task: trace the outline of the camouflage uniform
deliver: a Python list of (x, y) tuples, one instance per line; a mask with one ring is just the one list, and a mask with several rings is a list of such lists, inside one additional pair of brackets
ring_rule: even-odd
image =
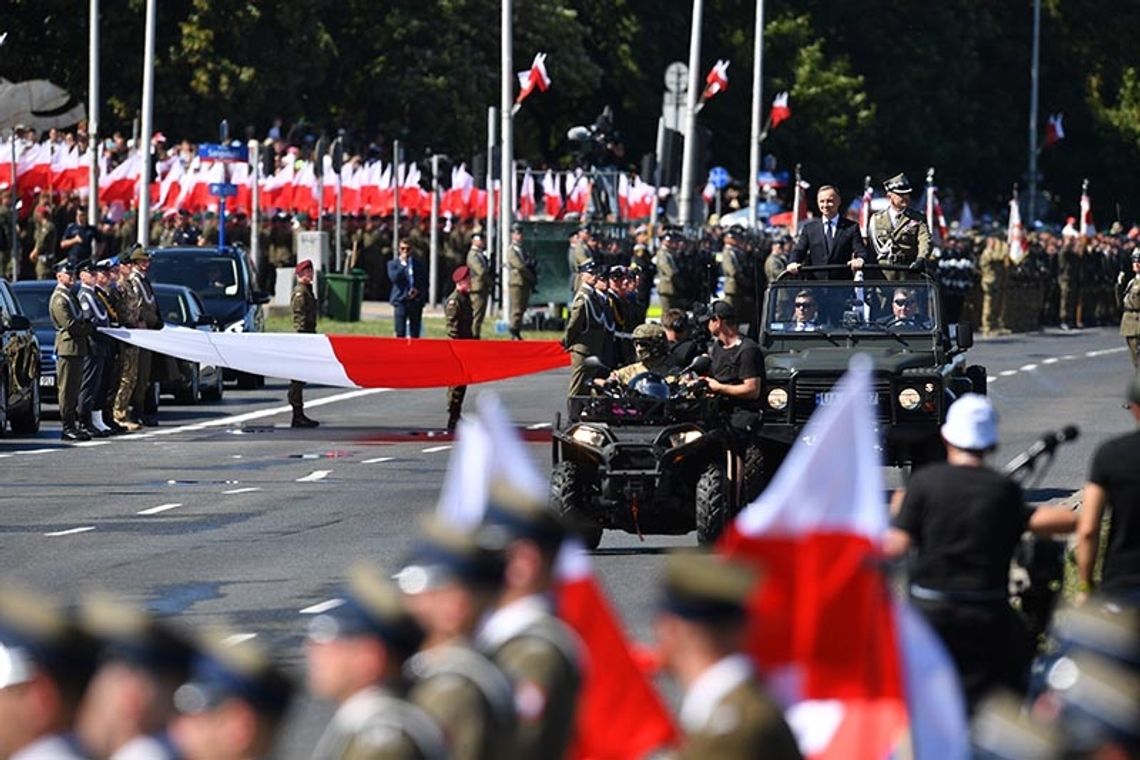
[(1123, 296), (1123, 313), (1120, 324), (1120, 333), (1126, 340), (1134, 368), (1140, 368), (1140, 275), (1134, 275), (1125, 288)]
[(33, 251), (36, 255), (36, 278), (42, 280), (54, 279), (53, 267), (56, 259), (57, 237), (55, 226), (49, 218), (42, 218), (36, 222), (34, 238), (34, 247)]
[(1007, 262), (1008, 244), (997, 238), (989, 238), (980, 260), (983, 300), (981, 328), (985, 334), (996, 334), (1006, 330), (1003, 318), (1003, 302), (1007, 281)]
[[(131, 274), (130, 285), (138, 294), (139, 327), (149, 329), (159, 329), (163, 327), (163, 321), (158, 312), (158, 306), (153, 287), (143, 272), (138, 269)], [(155, 353), (149, 350), (139, 348), (138, 357), (138, 374), (133, 391), (132, 402), (136, 415), (141, 418), (146, 414), (145, 404), (147, 391), (152, 379)]]
[(676, 306), (680, 308), (681, 300), (680, 288), (677, 281), (680, 273), (676, 252), (667, 246), (662, 246), (657, 254), (656, 265), (657, 278), (656, 286), (662, 313)]
[[(116, 423), (136, 430), (138, 425), (130, 419), (130, 404), (139, 375), (139, 347), (124, 343), (120, 347), (120, 359), (118, 365), (119, 382), (113, 405), (113, 418)], [(119, 297), (116, 307), (121, 325), (128, 328), (136, 328), (140, 326), (140, 303), (141, 297), (128, 282), (121, 282), (118, 289)]]
[[(455, 289), (445, 302), (445, 313), (448, 337), (452, 339), (475, 339), (473, 328), (473, 309), (470, 295)], [(447, 394), (448, 428), (453, 430), (457, 423), (461, 413), (467, 385), (448, 387)]]
[[(318, 306), (311, 283), (308, 284), (298, 281), (293, 288), (290, 301), (294, 331), (298, 333), (311, 334), (316, 332)], [(303, 404), (303, 390), (305, 382), (291, 379), (287, 395), (287, 400), (293, 410), (293, 427), (306, 426), (297, 424), (308, 420), (304, 415)]]

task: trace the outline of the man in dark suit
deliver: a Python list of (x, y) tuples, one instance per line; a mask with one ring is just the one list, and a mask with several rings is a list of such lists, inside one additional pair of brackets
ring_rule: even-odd
[(427, 268), (419, 258), (412, 254), (410, 244), (405, 238), (399, 242), (398, 257), (388, 262), (388, 274), (391, 284), (390, 301), (394, 311), (396, 337), (420, 338), (422, 313), (427, 293)]
[(841, 272), (815, 273), (816, 279), (852, 279), (853, 273), (863, 267), (866, 251), (857, 222), (839, 216), (840, 196), (835, 186), (823, 185), (817, 193), (817, 203), (822, 217), (805, 222), (791, 254), (787, 270), (793, 274), (802, 266), (845, 265), (850, 269)]

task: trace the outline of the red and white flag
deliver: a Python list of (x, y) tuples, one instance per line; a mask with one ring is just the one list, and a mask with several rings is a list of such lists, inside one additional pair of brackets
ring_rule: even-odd
[(1017, 194), (1015, 193), (1009, 203), (1009, 220), (1007, 234), (1007, 238), (1009, 249), (1009, 256), (1014, 264), (1020, 264), (1026, 255), (1025, 234), (1021, 218)]
[(544, 207), (546, 214), (552, 218), (559, 218), (562, 212), (563, 203), (562, 194), (560, 186), (560, 176), (553, 173), (553, 171), (548, 169), (543, 178), (543, 193)]
[(1080, 234), (1089, 237), (1094, 236), (1096, 232), (1091, 211), (1091, 201), (1088, 192), (1088, 184), (1086, 180), (1082, 187), (1082, 192), (1080, 200)]
[(578, 169), (575, 174), (564, 204), (566, 213), (584, 214), (587, 209), (590, 197), (591, 187), (590, 180)]
[(516, 109), (536, 88), (544, 93), (552, 85), (545, 66), (546, 54), (537, 52), (530, 69), (517, 73), (520, 91), (516, 99)]
[(717, 190), (712, 182), (707, 182), (702, 191), (701, 195), (706, 205), (712, 205), (717, 195)]
[(529, 220), (534, 214), (536, 206), (536, 192), (534, 179), (529, 167), (525, 172), (519, 188), (517, 215), (520, 220)]
[(940, 243), (947, 238), (949, 229), (938, 199), (936, 188), (932, 182), (927, 182), (926, 207), (927, 224), (935, 243)]
[(793, 207), (790, 222), (791, 233), (794, 238), (798, 233), (800, 223), (808, 218), (808, 205), (806, 201), (806, 190), (810, 188), (810, 184), (802, 180), (796, 179), (793, 201)]
[(867, 239), (869, 235), (869, 220), (872, 212), (873, 190), (871, 183), (867, 180), (865, 187), (859, 212), (859, 224), (862, 237)]
[(770, 120), (769, 129), (775, 129), (779, 124), (791, 117), (791, 111), (788, 102), (789, 94), (785, 91), (777, 94), (773, 100), (772, 107), (770, 113)]
[(727, 71), (730, 64), (729, 60), (718, 60), (711, 69), (706, 77), (706, 86), (702, 94), (702, 100), (706, 100), (726, 90), (728, 86), (728, 76)]
[(1046, 132), (1042, 148), (1047, 148), (1055, 144), (1064, 139), (1065, 135), (1062, 122), (1063, 118), (1063, 113), (1058, 113), (1048, 117), (1046, 127)]

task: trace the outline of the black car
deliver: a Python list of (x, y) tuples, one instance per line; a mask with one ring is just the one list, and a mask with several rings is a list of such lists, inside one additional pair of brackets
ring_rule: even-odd
[[(154, 286), (159, 312), (165, 323), (208, 332), (216, 332), (220, 330), (214, 319), (206, 313), (205, 307), (196, 292), (187, 287), (160, 283)], [(173, 394), (178, 402), (195, 405), (203, 398), (215, 401), (221, 400), (224, 392), (223, 369), (219, 366), (204, 365), (179, 359), (177, 363), (179, 370), (177, 379), (161, 382), (160, 389), (163, 394)]]
[(2, 348), (0, 355), (0, 437), (5, 434), (9, 426), (14, 433), (29, 434), (39, 432), (41, 401), (39, 380), (40, 374), (40, 350), (36, 335), (28, 318), (8, 281), (0, 278), (0, 344)]
[[(254, 289), (252, 269), (246, 251), (239, 247), (210, 248), (192, 247), (151, 248), (152, 261), (149, 275), (152, 282), (183, 285), (196, 292), (201, 299), (207, 314), (214, 319), (221, 330), (227, 332), (264, 332), (264, 305), (270, 301), (270, 295)], [(225, 379), (237, 379), (239, 388), (248, 389), (264, 384), (264, 378), (226, 369)]]
[(57, 404), (56, 361), (54, 346), (55, 330), (50, 317), (49, 310), (50, 296), (56, 285), (55, 280), (25, 280), (11, 283), (11, 287), (20, 303), (24, 313), (30, 320), (39, 344), (40, 362), (39, 388), (42, 401), (51, 404)]

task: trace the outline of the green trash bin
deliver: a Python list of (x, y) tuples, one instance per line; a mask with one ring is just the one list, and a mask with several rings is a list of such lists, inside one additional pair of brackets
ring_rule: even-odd
[(351, 273), (343, 274), (332, 272), (325, 275), (327, 313), (330, 318), (337, 321), (354, 322), (360, 321), (363, 296), (363, 288), (365, 277), (363, 271), (354, 269)]

